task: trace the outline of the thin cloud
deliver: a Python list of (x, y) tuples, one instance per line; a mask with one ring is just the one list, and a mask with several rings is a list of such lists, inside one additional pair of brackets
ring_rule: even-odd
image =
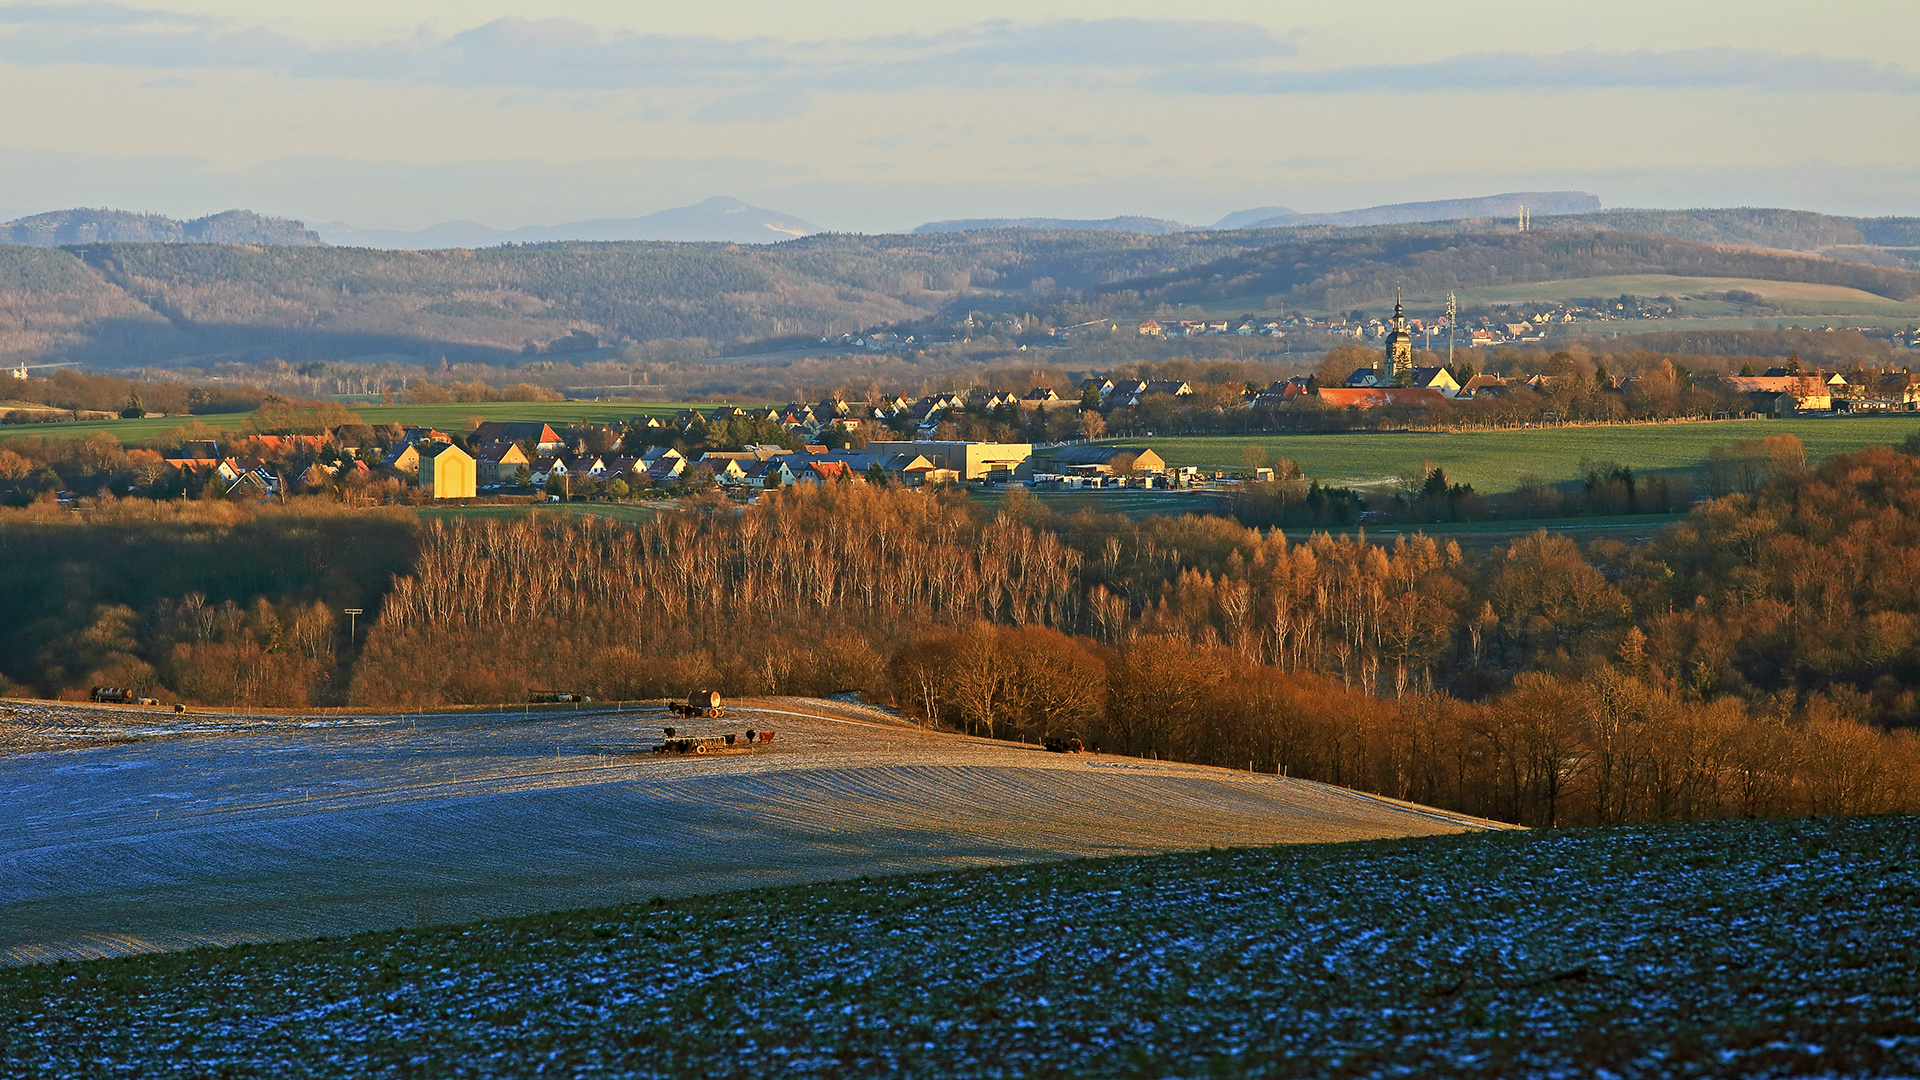
[(870, 39), (851, 42), (790, 42), (764, 37), (733, 39), (696, 35), (608, 34), (577, 20), (502, 18), (442, 38), (420, 34), (408, 41), (336, 46), (315, 46), (263, 28), (199, 22), (182, 29), (150, 24), (168, 21), (162, 14), (105, 4), (88, 7), (94, 17), (55, 18), (78, 9), (15, 5), (12, 21), (0, 16), (0, 57), (18, 63), (100, 63), (138, 67), (261, 68), (307, 77), (383, 78), (467, 86), (570, 88), (708, 87), (731, 93), (1033, 83), (1108, 72), (1116, 79), (1198, 63), (1233, 64), (1286, 58), (1295, 48), (1261, 28), (1247, 24), (1143, 19), (1067, 20), (1035, 24), (992, 21), (938, 35)]
[(22, 3), (0, 5), (0, 25), (21, 24), (95, 26), (119, 26), (156, 23), (194, 25), (207, 25), (218, 21), (209, 17), (177, 12), (133, 8), (110, 2), (84, 2), (71, 4)]
[(935, 35), (879, 37), (858, 43), (861, 48), (898, 50), (945, 63), (973, 65), (1034, 64), (1074, 67), (1125, 67), (1157, 69), (1200, 63), (1229, 63), (1294, 56), (1298, 49), (1261, 27), (1243, 23), (1155, 19), (1116, 18), (1097, 20), (1073, 19), (1026, 25), (998, 19)]
[(1254, 24), (1166, 19), (1069, 19), (1027, 24), (996, 20), (931, 35), (877, 37), (849, 42), (792, 42), (775, 39), (605, 32), (577, 20), (502, 18), (449, 35), (362, 44), (314, 45), (266, 28), (105, 3), (0, 5), (0, 58), (15, 63), (91, 63), (139, 68), (279, 70), (298, 77), (373, 79), (469, 87), (601, 90), (671, 88), (712, 94), (700, 116), (730, 121), (793, 113), (815, 92), (880, 91), (927, 87), (1062, 86), (1125, 89), (1166, 94), (1328, 94), (1379, 91), (1739, 88), (1776, 92), (1920, 94), (1920, 77), (1900, 66), (1852, 58), (1728, 48), (1625, 52), (1581, 50), (1545, 55), (1505, 52), (1463, 55), (1426, 63), (1297, 70), (1294, 44)]
[(1469, 54), (1422, 64), (1356, 66), (1319, 71), (1250, 73), (1195, 69), (1163, 75), (1152, 80), (1153, 87), (1167, 92), (1257, 94), (1309, 94), (1386, 91), (1642, 88), (1678, 89), (1740, 88), (1774, 92), (1920, 93), (1920, 77), (1898, 66), (1851, 58), (1727, 48), (1611, 53), (1587, 49), (1547, 55), (1512, 53)]

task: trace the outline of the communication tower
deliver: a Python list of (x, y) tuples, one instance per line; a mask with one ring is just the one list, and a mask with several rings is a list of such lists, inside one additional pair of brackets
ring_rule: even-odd
[(1456, 294), (1449, 292), (1446, 304), (1448, 354), (1448, 368), (1452, 370), (1454, 362), (1454, 335), (1457, 312)]

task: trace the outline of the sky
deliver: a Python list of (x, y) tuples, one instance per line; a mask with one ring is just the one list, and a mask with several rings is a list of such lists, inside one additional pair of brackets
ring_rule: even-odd
[(643, 214), (726, 194), (840, 231), (887, 232), (943, 218), (1146, 215), (1205, 225), (1236, 209), (1276, 205), (1309, 212), (1525, 190), (1589, 190), (1610, 207), (1782, 206), (1848, 214), (1920, 214), (1920, 5), (1910, 0), (1833, 0), (1825, 4), (1631, 0), (1610, 3), (1198, 0), (1179, 5), (1107, 0), (853, 2), (514, 0), (194, 0), (0, 3), (0, 220), (28, 211), (95, 205), (189, 217), (231, 208), (371, 228), (418, 228), (457, 219), (503, 228)]

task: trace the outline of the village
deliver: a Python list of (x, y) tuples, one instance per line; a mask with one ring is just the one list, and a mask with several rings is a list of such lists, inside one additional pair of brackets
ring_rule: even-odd
[(201, 485), (218, 482), (226, 495), (260, 497), (387, 485), (389, 496), (406, 490), (425, 500), (469, 499), (494, 495), (539, 494), (552, 501), (575, 497), (624, 499), (647, 493), (672, 496), (717, 489), (749, 495), (760, 490), (836, 482), (872, 483), (910, 488), (1026, 483), (1064, 487), (1190, 487), (1201, 478), (1196, 468), (1171, 468), (1153, 449), (1079, 443), (1045, 444), (917, 439), (867, 441), (858, 449), (821, 443), (750, 443), (739, 449), (687, 451), (671, 446), (650, 446), (635, 454), (619, 449), (640, 436), (667, 431), (698, 438), (698, 430), (745, 416), (765, 420), (770, 411), (724, 406), (703, 413), (690, 411), (668, 423), (647, 415), (621, 424), (555, 426), (541, 422), (485, 422), (459, 437), (428, 427), (399, 427), (389, 447), (355, 437), (355, 426), (344, 425), (325, 435), (250, 435), (224, 446), (217, 440), (191, 440), (163, 462)]
[[(1453, 346), (1469, 350), (1537, 344), (1556, 338), (1587, 332), (1579, 327), (1607, 323), (1660, 321), (1687, 317), (1686, 299), (1716, 300), (1724, 297), (1758, 305), (1762, 297), (1735, 290), (1696, 298), (1653, 297), (1625, 294), (1611, 298), (1490, 304), (1459, 312), (1451, 321)], [(1135, 338), (1166, 340), (1230, 337), (1278, 339), (1298, 337), (1303, 347), (1318, 348), (1344, 341), (1383, 342), (1393, 329), (1392, 319), (1357, 310), (1319, 315), (1296, 312), (1267, 315), (1247, 313), (1226, 317), (1161, 313), (1132, 323)], [(1121, 333), (1122, 321), (1101, 317), (1064, 326), (1030, 316), (978, 319), (972, 317), (950, 325), (872, 328), (821, 338), (821, 344), (872, 352), (909, 350), (970, 341), (977, 334), (994, 334), (1037, 345), (1067, 344), (1083, 338)], [(1920, 348), (1920, 325), (1895, 328), (1875, 323), (1846, 324), (1824, 321), (1808, 328), (1825, 331), (1850, 330), (1906, 348)], [(1408, 330), (1421, 339), (1423, 348), (1447, 347), (1450, 321), (1444, 313), (1430, 318), (1408, 318)]]
[[(1241, 474), (1173, 466), (1151, 446), (1107, 444), (1108, 425), (1152, 439), (1154, 422), (1201, 405), (1195, 384), (1181, 380), (1142, 380), (1093, 375), (1071, 399), (1044, 385), (1016, 394), (982, 390), (857, 402), (838, 397), (777, 407), (727, 405), (597, 424), (485, 421), (457, 434), (422, 426), (341, 425), (324, 434), (253, 434), (227, 441), (193, 439), (162, 458), (188, 488), (218, 483), (220, 492), (240, 497), (360, 490), (382, 502), (401, 497), (434, 500), (533, 495), (547, 499), (673, 497), (716, 489), (750, 497), (757, 491), (831, 482), (873, 483), (911, 488), (1021, 484), (1054, 488), (1188, 488), (1220, 481), (1271, 479), (1271, 471), (1252, 467)], [(1338, 386), (1321, 386), (1309, 376), (1226, 392), (1204, 386), (1209, 406), (1272, 417), (1293, 410), (1355, 414), (1391, 410), (1404, 414), (1519, 395), (1545, 399), (1555, 377), (1472, 374), (1462, 381), (1447, 367), (1413, 366), (1404, 348), (1397, 360), (1355, 370)], [(1920, 378), (1901, 370), (1847, 375), (1792, 366), (1704, 379), (1720, 394), (1721, 416), (1829, 416), (1920, 411)], [(1053, 440), (1029, 441), (962, 437), (988, 431), (1057, 431)], [(1604, 392), (1629, 395), (1645, 389), (1626, 378), (1607, 381)]]

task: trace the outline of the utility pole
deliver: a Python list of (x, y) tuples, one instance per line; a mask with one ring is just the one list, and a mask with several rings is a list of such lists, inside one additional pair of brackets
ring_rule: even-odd
[(360, 608), (346, 608), (342, 611), (350, 616), (350, 645), (357, 644), (357, 616), (365, 611)]

